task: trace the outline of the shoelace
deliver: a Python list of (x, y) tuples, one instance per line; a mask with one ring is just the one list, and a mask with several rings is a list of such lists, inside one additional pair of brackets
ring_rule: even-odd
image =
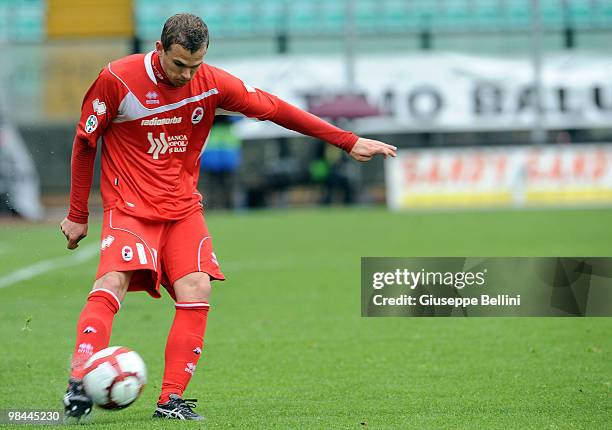
[(195, 409), (196, 405), (197, 399), (181, 399), (180, 398), (178, 407), (183, 410), (187, 410), (190, 412), (194, 412), (190, 409)]

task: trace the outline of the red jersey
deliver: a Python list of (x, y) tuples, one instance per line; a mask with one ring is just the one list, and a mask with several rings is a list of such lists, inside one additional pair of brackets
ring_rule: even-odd
[(92, 179), (97, 139), (102, 138), (102, 159), (101, 192), (105, 210), (116, 208), (134, 216), (156, 221), (180, 219), (201, 208), (202, 197), (197, 190), (200, 162), (216, 111), (238, 112), (260, 120), (270, 120), (284, 127), (324, 140), (349, 152), (357, 141), (357, 137), (289, 104), (266, 92), (248, 85), (225, 71), (203, 63), (190, 82), (181, 88), (172, 86), (162, 69), (156, 52), (125, 57), (105, 67), (87, 93), (84, 99), (73, 150), (70, 211), (68, 217), (73, 222), (86, 223), (88, 218), (87, 202)]

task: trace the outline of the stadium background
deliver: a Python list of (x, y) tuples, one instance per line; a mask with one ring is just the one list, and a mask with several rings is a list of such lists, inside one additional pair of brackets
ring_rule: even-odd
[[(560, 157), (572, 166), (587, 163), (576, 178), (571, 167), (546, 184), (548, 189), (568, 189), (566, 195), (546, 191), (539, 202), (513, 196), (521, 181), (510, 183), (509, 199), (468, 197), (470, 183), (457, 189), (449, 182), (413, 184), (431, 194), (419, 200), (402, 199), (399, 205), (420, 210), (393, 212), (385, 208), (390, 191), (389, 165), (378, 159), (364, 165), (348, 163), (321, 148), (321, 142), (239, 122), (232, 133), (240, 136), (241, 167), (231, 177), (204, 173), (210, 225), (222, 263), (231, 280), (215, 294), (215, 315), (206, 338), (210, 351), (191, 387), (212, 427), (237, 427), (514, 428), (604, 428), (610, 423), (612, 364), (609, 320), (514, 319), (373, 321), (359, 318), (359, 256), (447, 256), (610, 255), (610, 233), (612, 106), (611, 70), (612, 0), (529, 0), (179, 1), (0, 0), (0, 119), (4, 134), (0, 146), (0, 189), (3, 215), (0, 228), (2, 339), (9, 341), (1, 376), (13, 390), (0, 394), (0, 408), (57, 408), (74, 324), (95, 270), (99, 217), (96, 174), (90, 235), (71, 258), (56, 229), (68, 202), (70, 148), (83, 94), (103, 65), (115, 58), (152, 49), (167, 16), (184, 10), (203, 16), (211, 31), (211, 45), (205, 61), (235, 70), (247, 81), (257, 74), (256, 64), (272, 64), (289, 71), (291, 64), (331, 64), (332, 102), (348, 96), (385, 117), (384, 97), (372, 97), (363, 83), (373, 81), (391, 62), (372, 68), (352, 67), (368, 56), (408, 61), (408, 69), (396, 76), (398, 88), (413, 76), (422, 77), (409, 66), (435, 61), (452, 71), (459, 64), (518, 64), (544, 93), (548, 81), (537, 70), (562, 57), (560, 80), (578, 64), (596, 77), (572, 74), (567, 84), (579, 93), (600, 86), (599, 111), (567, 109), (560, 122), (538, 113), (536, 95), (524, 123), (509, 115), (500, 127), (451, 111), (449, 116), (462, 119), (459, 126), (404, 117), (395, 122), (376, 121), (344, 104), (328, 118), (342, 125), (405, 149), (431, 151), (423, 170), (455, 160), (454, 149), (487, 159), (487, 147), (507, 155), (522, 151), (550, 151), (543, 164)], [(165, 334), (143, 341), (149, 323), (165, 333), (171, 316), (168, 299), (153, 302), (139, 295), (126, 298), (126, 310), (118, 316), (112, 342), (131, 346), (143, 354), (153, 381), (140, 402), (121, 414), (98, 414), (94, 421), (104, 428), (146, 424), (161, 370), (160, 358)], [(16, 179), (26, 182), (38, 176), (44, 211), (35, 225), (13, 216)], [(14, 153), (6, 152), (8, 138), (22, 142), (34, 164), (15, 174)], [(331, 99), (310, 99), (282, 91), (294, 102), (315, 111)], [(228, 205), (241, 210), (234, 214), (223, 210), (227, 186), (236, 191)], [(322, 209), (329, 200), (336, 205), (346, 201), (359, 207)], [(331, 176), (338, 195), (325, 199)], [(476, 187), (501, 186), (498, 182), (486, 183), (486, 173)], [(242, 211), (252, 207), (275, 208), (267, 211)], [(585, 180), (584, 171), (598, 174)]]

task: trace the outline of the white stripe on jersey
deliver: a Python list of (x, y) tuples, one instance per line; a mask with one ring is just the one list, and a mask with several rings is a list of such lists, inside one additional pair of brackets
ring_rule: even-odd
[(218, 90), (214, 88), (198, 95), (190, 97), (168, 105), (159, 106), (159, 107), (151, 109), (145, 107), (131, 91), (126, 94), (126, 95), (119, 105), (118, 114), (113, 121), (115, 123), (120, 123), (140, 119), (152, 115), (160, 114), (166, 112), (176, 109), (191, 103), (199, 101), (213, 95), (218, 94)]
[(144, 63), (146, 71), (150, 79), (157, 85), (157, 80), (153, 71), (151, 58), (154, 51), (151, 51), (145, 55), (144, 59)]
[(152, 115), (159, 114), (173, 110), (194, 102), (200, 101), (213, 95), (219, 94), (218, 88), (214, 88), (202, 93), (179, 101), (171, 104), (150, 108), (145, 107), (134, 94), (126, 83), (117, 75), (113, 72), (109, 63), (108, 69), (128, 90), (128, 92), (120, 104), (118, 110), (118, 114), (112, 122), (119, 123), (136, 120), (142, 118)]

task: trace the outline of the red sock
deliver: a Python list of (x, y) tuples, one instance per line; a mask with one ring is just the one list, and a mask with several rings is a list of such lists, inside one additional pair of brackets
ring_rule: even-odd
[(161, 393), (158, 403), (167, 403), (170, 394), (182, 395), (194, 372), (202, 351), (204, 334), (206, 326), (209, 304), (205, 302), (177, 302), (175, 306), (176, 310), (174, 320), (168, 336), (165, 352), (165, 367)]
[(85, 306), (81, 313), (77, 326), (77, 333), (75, 350), (72, 358), (71, 369), (71, 377), (78, 379), (83, 378), (83, 367), (87, 360), (96, 352), (108, 347), (112, 328), (113, 318), (120, 308), (120, 302), (114, 293), (105, 289), (97, 289), (92, 291), (89, 295)]

